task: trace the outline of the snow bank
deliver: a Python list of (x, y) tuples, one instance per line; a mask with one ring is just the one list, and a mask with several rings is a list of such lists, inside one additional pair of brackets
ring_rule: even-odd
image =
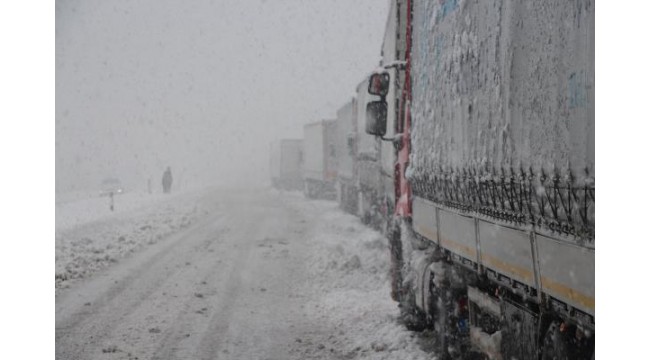
[(185, 228), (212, 210), (207, 202), (200, 202), (201, 194), (195, 193), (184, 193), (167, 196), (161, 194), (155, 195), (139, 193), (129, 193), (115, 196), (115, 212), (110, 211), (107, 197), (87, 196), (78, 194), (58, 197), (56, 205), (55, 258), (55, 288), (68, 286), (71, 280), (85, 277), (113, 263), (144, 246), (150, 245), (173, 233)]
[(312, 291), (305, 306), (304, 315), (333, 329), (329, 339), (321, 341), (336, 344), (336, 356), (351, 359), (435, 359), (432, 354), (423, 351), (417, 334), (409, 331), (399, 322), (399, 310), (396, 303), (391, 300), (390, 289), (389, 264), (390, 260), (387, 240), (379, 233), (366, 227), (356, 218), (339, 210), (335, 203), (320, 201), (306, 202), (297, 200), (292, 205), (299, 207), (310, 207), (309, 212), (315, 207), (320, 215), (318, 223), (307, 236), (306, 241), (315, 248), (309, 261), (312, 265), (309, 276), (313, 281)]
[[(114, 196), (114, 211), (110, 211), (110, 198), (107, 196), (100, 196), (99, 193), (87, 192), (56, 194), (56, 230), (58, 231), (75, 227), (91, 222), (116, 216), (164, 200), (168, 200), (171, 196), (163, 194), (151, 194), (140, 192), (128, 192)], [(175, 197), (180, 195), (171, 195)]]

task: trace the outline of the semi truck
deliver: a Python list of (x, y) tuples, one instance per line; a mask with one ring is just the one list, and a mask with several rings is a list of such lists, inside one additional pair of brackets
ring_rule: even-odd
[[(367, 92), (370, 78), (366, 77), (356, 86), (356, 95), (354, 103), (354, 118), (356, 132), (353, 138), (356, 151), (356, 159), (355, 168), (357, 189), (357, 201), (356, 210), (363, 222), (378, 230), (385, 232), (392, 227), (394, 202), (395, 170), (396, 149), (393, 143), (383, 141), (370, 135), (365, 132), (366, 106), (373, 96)], [(397, 133), (395, 126), (400, 102), (401, 88), (404, 83), (404, 74), (403, 70), (405, 65), (406, 42), (404, 37), (399, 36), (406, 26), (406, 11), (393, 4), (389, 9), (389, 14), (381, 51), (381, 60), (380, 64), (386, 73), (396, 80), (388, 83), (387, 106), (387, 138), (395, 137)], [(395, 27), (402, 27), (399, 32)]]
[[(459, 357), (462, 352), (477, 351), (492, 359), (593, 359), (595, 339), (595, 275), (594, 34), (594, 2), (587, 0), (504, 1), (414, 0), (393, 0), (385, 37), (405, 41), (405, 62), (386, 63), (368, 78), (364, 130), (396, 149), (393, 161), (393, 220), (387, 234), (391, 248), (393, 296), (399, 303), (404, 323), (411, 329), (435, 328), (441, 358)], [(391, 119), (391, 103), (395, 103), (396, 116)], [(397, 100), (391, 93), (391, 88), (398, 91)]]
[(356, 88), (357, 98), (356, 107), (356, 113), (357, 129), (362, 130), (357, 133), (356, 140), (356, 155), (357, 157), (356, 166), (358, 190), (357, 195), (357, 213), (364, 223), (378, 229), (382, 221), (381, 212), (381, 201), (383, 193), (381, 178), (381, 151), (380, 142), (374, 136), (370, 136), (363, 131), (365, 127), (366, 105), (369, 100), (369, 96), (367, 92), (368, 84), (367, 76)]
[(279, 189), (288, 190), (302, 190), (303, 186), (302, 172), (303, 154), (303, 144), (301, 139), (281, 139), (271, 144), (271, 151), (270, 166), (272, 186)]
[[(352, 214), (357, 214), (358, 210), (358, 198), (357, 159), (357, 138), (358, 134), (356, 116), (357, 101), (355, 97), (345, 104), (337, 111), (335, 145), (338, 150), (336, 187), (337, 193), (337, 200), (341, 208), (345, 211)], [(364, 131), (363, 136), (368, 136)]]
[(395, 150), (391, 145), (387, 146), (378, 139), (364, 131), (366, 106), (369, 96), (367, 92), (368, 84), (367, 75), (356, 87), (355, 97), (337, 112), (337, 129), (338, 169), (337, 188), (338, 200), (341, 208), (360, 217), (364, 223), (378, 230), (385, 230), (387, 222), (391, 219), (389, 208), (393, 202), (389, 200), (393, 195), (392, 162)]
[(331, 120), (323, 120), (304, 125), (304, 135), (303, 139), (304, 157), (303, 169), (304, 189), (305, 195), (309, 198), (336, 199), (337, 157), (336, 136), (336, 119)]

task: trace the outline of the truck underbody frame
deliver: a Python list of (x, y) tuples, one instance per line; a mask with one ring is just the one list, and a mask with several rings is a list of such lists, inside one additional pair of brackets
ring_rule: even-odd
[[(538, 296), (530, 286), (514, 281), (504, 274), (485, 268), (480, 273), (478, 264), (439, 246), (413, 231), (410, 236), (402, 237), (402, 250), (409, 259), (392, 259), (402, 261), (400, 276), (407, 279), (401, 286), (400, 304), (406, 324), (410, 329), (419, 331), (425, 328), (435, 328), (444, 339), (439, 340), (455, 352), (470, 340), (475, 349), (496, 359), (523, 358), (527, 359), (542, 358), (590, 359), (593, 353), (594, 331), (594, 321), (592, 316), (575, 309), (569, 312), (567, 304), (551, 297)], [(570, 329), (570, 335), (564, 334), (562, 343), (544, 347), (544, 343), (559, 341), (548, 339), (558, 334), (548, 335), (552, 324)], [(459, 317), (458, 302), (468, 301), (469, 313)], [(489, 325), (485, 330), (485, 318), (490, 318)], [(442, 293), (447, 294), (448, 298), (440, 299)], [(452, 293), (443, 289), (456, 289)], [(406, 246), (405, 241), (415, 243)], [(441, 271), (442, 266), (448, 270)]]
[[(458, 214), (454, 215), (454, 209), (438, 206), (432, 209), (435, 215), (429, 217), (429, 223), (423, 223), (421, 216), (427, 212), (417, 205), (422, 200), (416, 200), (416, 206), (420, 211), (414, 212), (415, 218), (408, 222), (413, 229), (412, 236), (417, 238), (419, 243), (426, 243), (439, 248), (451, 262), (479, 275), (494, 284), (502, 287), (512, 293), (562, 316), (566, 320), (590, 329), (595, 329), (593, 286), (593, 248), (579, 246), (571, 242), (552, 239), (531, 231), (499, 224), (488, 218), (471, 218)], [(453, 232), (446, 233), (450, 226), (445, 227), (441, 219), (452, 219), (460, 217), (474, 223), (474, 234), (459, 234), (467, 237), (462, 238)], [(566, 257), (572, 258), (573, 263), (558, 275), (561, 268), (553, 272), (540, 265), (540, 258), (547, 259), (543, 262), (551, 267), (556, 265), (549, 256), (557, 251), (571, 251)], [(512, 252), (500, 252), (499, 262), (489, 255), (490, 246), (486, 244), (486, 238), (481, 242), (481, 231), (494, 233), (494, 240), (500, 241), (499, 246), (511, 246)], [(584, 304), (582, 309), (571, 306), (567, 300)], [(440, 216), (441, 212), (451, 215)], [(544, 251), (540, 257), (540, 248)]]

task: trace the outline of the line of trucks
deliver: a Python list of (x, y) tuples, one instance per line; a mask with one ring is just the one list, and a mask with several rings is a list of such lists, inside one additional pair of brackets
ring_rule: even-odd
[(274, 155), (280, 171), (273, 176), (273, 183), (285, 188), (304, 189), (306, 196), (336, 199), (341, 207), (382, 232), (390, 243), (392, 298), (398, 302), (404, 324), (411, 330), (433, 329), (440, 358), (458, 358), (477, 353), (488, 359), (595, 359), (595, 260), (594, 1), (585, 0), (391, 0), (379, 66), (357, 85), (356, 96), (339, 109), (336, 118), (304, 125), (304, 139), (279, 141), (301, 145), (280, 147)]

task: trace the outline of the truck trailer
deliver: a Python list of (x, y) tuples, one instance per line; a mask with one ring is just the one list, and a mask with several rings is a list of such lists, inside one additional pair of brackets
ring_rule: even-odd
[(303, 187), (302, 170), (303, 156), (303, 145), (301, 139), (281, 139), (271, 144), (271, 151), (270, 166), (272, 186), (279, 189), (288, 190), (301, 190)]
[[(399, 302), (405, 324), (412, 329), (436, 328), (441, 358), (457, 357), (463, 352), (478, 351), (493, 359), (594, 359), (595, 334), (595, 273), (594, 36), (594, 1), (585, 0), (503, 1), (395, 0), (390, 3), (396, 13), (405, 14), (405, 24), (400, 24), (400, 16), (391, 17), (386, 31), (406, 41), (405, 65), (389, 72), (387, 64), (369, 77), (365, 130), (397, 148), (394, 164), (394, 222), (388, 234), (393, 264), (394, 296)], [(390, 85), (401, 87), (396, 124), (389, 123)]]
[(336, 120), (322, 120), (304, 125), (304, 136), (303, 140), (304, 156), (303, 174), (305, 195), (310, 198), (336, 199), (337, 158), (336, 135)]
[[(345, 211), (352, 214), (357, 214), (358, 208), (357, 153), (357, 136), (358, 136), (356, 111), (357, 106), (356, 97), (345, 104), (337, 111), (335, 145), (338, 150), (337, 163), (337, 177), (336, 182), (337, 200), (341, 208)], [(370, 136), (362, 132), (363, 136)]]

